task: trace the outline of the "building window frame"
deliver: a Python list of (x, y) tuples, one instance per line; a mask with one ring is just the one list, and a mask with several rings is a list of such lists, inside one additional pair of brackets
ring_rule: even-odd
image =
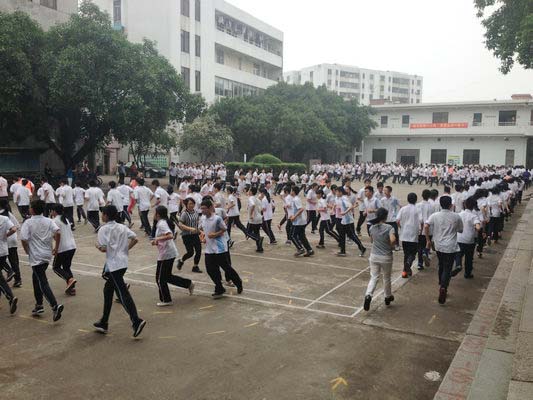
[(180, 9), (181, 15), (185, 16), (186, 17), (190, 17), (190, 4), (189, 0), (181, 0)]
[(182, 30), (181, 31), (181, 52), (189, 54), (190, 52), (190, 34), (188, 31)]

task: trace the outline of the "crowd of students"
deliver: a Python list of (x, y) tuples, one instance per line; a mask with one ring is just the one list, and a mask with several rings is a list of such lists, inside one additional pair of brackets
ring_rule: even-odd
[[(74, 188), (64, 179), (55, 190), (44, 178), (34, 197), (34, 184), (23, 178), (14, 181), (9, 188), (21, 218), (20, 224), (10, 208), (7, 182), (0, 175), (0, 266), (7, 275), (0, 274), (0, 291), (9, 300), (11, 314), (16, 311), (18, 301), (8, 283), (12, 280), (14, 289), (22, 285), (17, 246), (19, 237), (32, 269), (35, 304), (32, 315), (44, 314), (44, 298), (51, 307), (54, 322), (60, 319), (64, 308), (56, 299), (48, 283), (46, 271), (50, 263), (53, 270), (65, 283), (65, 294), (75, 297), (77, 281), (72, 274), (71, 266), (76, 250), (74, 231), (77, 223), (91, 223), (97, 235), (97, 249), (107, 255), (102, 275), (105, 280), (102, 317), (94, 324), (96, 330), (107, 333), (114, 292), (130, 317), (134, 335), (138, 337), (146, 323), (139, 315), (124, 278), (128, 265), (128, 253), (139, 241), (132, 229), (131, 212), (137, 206), (143, 231), (157, 251), (156, 280), (160, 297), (157, 306), (164, 307), (173, 304), (168, 284), (194, 291), (194, 282), (171, 273), (174, 265), (180, 271), (192, 257), (192, 273), (202, 273), (200, 266), (203, 244), (205, 269), (215, 286), (213, 298), (224, 296), (226, 286), (235, 286), (239, 295), (243, 290), (242, 280), (232, 265), (230, 252), (235, 242), (231, 239), (232, 227), (236, 227), (255, 243), (257, 252), (262, 254), (265, 237), (272, 246), (278, 243), (272, 225), (280, 231), (285, 224), (286, 244), (295, 246), (295, 257), (311, 257), (316, 253), (307, 236), (307, 227), (319, 237), (316, 249), (326, 248), (325, 234), (338, 246), (337, 256), (346, 257), (347, 238), (358, 247), (360, 258), (368, 252), (360, 238), (363, 224), (372, 243), (369, 260), (370, 278), (363, 307), (369, 309), (379, 276), (383, 274), (385, 305), (395, 301), (391, 291), (391, 271), (394, 251), (403, 250), (403, 278), (411, 277), (413, 262), (421, 270), (430, 266), (432, 253), (436, 253), (439, 269), (439, 303), (445, 303), (450, 279), (464, 269), (465, 279), (473, 279), (473, 261), (476, 250), (480, 259), (483, 255), (483, 247), (499, 241), (505, 221), (509, 219), (528, 182), (527, 170), (486, 167), (463, 168), (451, 171), (451, 186), (445, 185), (442, 194), (436, 189), (423, 189), (420, 202), (417, 193), (409, 193), (406, 205), (393, 195), (393, 188), (385, 184), (388, 176), (379, 174), (376, 187), (372, 186), (372, 174), (364, 173), (364, 186), (358, 190), (353, 189), (353, 180), (359, 178), (359, 165), (313, 165), (311, 175), (300, 176), (283, 171), (276, 178), (271, 171), (237, 171), (229, 185), (225, 180), (225, 169), (221, 165), (197, 167), (203, 174), (188, 175), (177, 169), (173, 183), (164, 188), (156, 178), (149, 188), (141, 174), (130, 181), (109, 182), (107, 195), (92, 180), (86, 190), (76, 184)], [(179, 233), (187, 253), (180, 256), (175, 243)], [(272, 221), (276, 207), (283, 208), (283, 217), (277, 224)], [(245, 196), (247, 225), (240, 221)], [(280, 205), (275, 203), (276, 193), (280, 193)]]

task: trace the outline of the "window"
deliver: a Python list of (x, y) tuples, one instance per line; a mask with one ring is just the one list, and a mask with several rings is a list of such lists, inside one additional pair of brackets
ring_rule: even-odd
[(417, 86), (421, 86), (421, 80), (417, 80)]
[(381, 75), (380, 76), (380, 82), (385, 82), (385, 76)]
[(40, 5), (42, 5), (42, 6), (56, 10), (57, 10), (57, 0), (40, 0)]
[(380, 85), (380, 91), (383, 92), (384, 90), (384, 85)]
[(533, 127), (533, 109), (531, 112), (530, 121), (530, 125), (532, 125)]
[(410, 116), (408, 115), (402, 115), (402, 127), (409, 127), (410, 121)]
[(473, 116), (473, 126), (481, 126), (482, 124), (482, 113), (474, 113)]
[(380, 121), (381, 124), (380, 124), (382, 128), (386, 128), (388, 124), (388, 116), (381, 116)]
[(372, 149), (372, 162), (375, 163), (386, 163), (386, 149)]
[(195, 90), (196, 92), (200, 92), (201, 90), (201, 75), (200, 71), (195, 71)]
[(253, 73), (256, 75), (260, 76), (260, 65), (256, 63), (254, 63), (253, 66)]
[(190, 89), (190, 69), (186, 67), (181, 67), (181, 75), (184, 82), (186, 88), (189, 89)]
[(431, 164), (446, 164), (447, 162), (447, 150), (445, 149), (431, 149)]
[(189, 0), (181, 0), (181, 15), (188, 17), (190, 16)]
[(328, 69), (328, 75), (332, 75), (332, 70), (330, 69)]
[(182, 30), (181, 31), (181, 51), (185, 53), (189, 53), (190, 51), (189, 36), (189, 32)]
[(332, 81), (333, 80), (329, 79), (327, 81), (327, 85), (329, 88), (332, 84)]
[(365, 89), (365, 83), (362, 83), (362, 89)]
[(509, 149), (506, 150), (505, 159), (505, 165), (509, 167), (514, 166), (515, 150)]
[(113, 21), (116, 22), (121, 22), (121, 0), (114, 0), (113, 3)]
[(310, 81), (313, 82), (314, 76), (314, 72), (312, 71), (310, 71)]
[(374, 80), (374, 74), (370, 74), (370, 80)]
[(201, 55), (201, 39), (199, 35), (195, 35), (195, 55), (196, 57), (200, 57)]
[(195, 20), (200, 22), (201, 20), (201, 6), (200, 8), (201, 3), (200, 0), (195, 0)]
[(373, 94), (370, 94), (369, 96), (369, 100), (373, 100)]
[(417, 99), (416, 102), (417, 104), (420, 103), (420, 99)]
[(340, 81), (340, 87), (347, 88), (358, 89), (358, 84), (354, 82)]
[(216, 52), (216, 62), (220, 64), (224, 64), (224, 54), (223, 50), (219, 49), (217, 49)]
[(516, 110), (511, 110), (513, 111), (500, 111), (499, 114), (499, 126), (512, 126), (516, 125)]
[(448, 112), (434, 112), (432, 122), (435, 123), (448, 123)]
[(365, 78), (365, 74), (364, 72), (362, 76), (363, 78), (364, 80)]
[(463, 165), (466, 165), (479, 164), (480, 156), (480, 151), (479, 149), (473, 150), (469, 149), (465, 149), (464, 151), (463, 149)]
[(244, 96), (248, 96), (257, 95), (263, 92), (263, 90), (256, 87), (237, 82), (215, 76), (215, 94), (218, 96), (231, 97)]
[(361, 94), (361, 99), (364, 99), (365, 97), (364, 93)]

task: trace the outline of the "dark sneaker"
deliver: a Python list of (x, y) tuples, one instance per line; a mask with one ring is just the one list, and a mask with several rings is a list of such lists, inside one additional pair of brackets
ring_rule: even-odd
[(261, 249), (262, 251), (263, 247), (264, 238), (262, 237), (261, 236), (258, 242), (258, 249)]
[(430, 265), (430, 260), (431, 262), (429, 255), (425, 253), (423, 255), (423, 259), (425, 267), (429, 267)]
[(438, 300), (439, 304), (444, 304), (446, 302), (447, 292), (445, 288), (441, 287), (439, 293), (439, 295)]
[(147, 322), (141, 319), (138, 323), (134, 325), (133, 330), (134, 331), (133, 336), (135, 338), (139, 336), (144, 328)]
[(184, 264), (185, 263), (181, 260), (183, 259), (179, 259), (177, 262), (177, 269), (180, 270), (181, 270)]
[(53, 309), (53, 321), (56, 322), (61, 318), (62, 312), (64, 308), (65, 307), (61, 304), (57, 304)]
[(225, 289), (220, 290), (222, 291), (215, 291), (212, 295), (213, 299), (217, 299), (223, 297), (224, 293), (225, 293)]
[(22, 284), (21, 280), (17, 280), (19, 281), (15, 281), (13, 285), (14, 288), (19, 288), (23, 285)]
[(303, 249), (299, 250), (297, 250), (297, 252), (293, 255), (296, 257), (298, 257), (304, 254), (305, 254), (305, 250)]
[(230, 250), (233, 246), (235, 242), (234, 241), (230, 239), (228, 242), (228, 247)]
[(425, 269), (423, 265), (418, 265), (417, 269), (420, 271), (424, 270)]
[(238, 286), (237, 287), (237, 292), (238, 294), (242, 294), (243, 290), (243, 288), (242, 284)]
[(198, 266), (194, 266), (192, 269), (192, 272), (195, 273), (202, 273), (202, 272)]
[(262, 248), (258, 249), (256, 249), (256, 252), (259, 253), (263, 253), (264, 251), (264, 249)]
[(339, 257), (346, 257), (346, 253), (344, 252), (343, 252), (340, 251), (335, 254)]
[(468, 274), (470, 275), (465, 275), (464, 278), (467, 279), (473, 279), (474, 277), (474, 275), (472, 274)]
[(273, 241), (272, 242), (271, 240), (270, 245), (276, 245), (279, 243), (275, 240)]
[(226, 281), (226, 286), (231, 287), (235, 287), (235, 285), (231, 280), (227, 280), (229, 281)]
[(189, 291), (189, 295), (191, 296), (193, 295), (195, 286), (193, 282), (192, 281), (188, 289)]
[(7, 273), (6, 279), (6, 283), (7, 281), (8, 283), (15, 277), (15, 273), (12, 269), (11, 271)]
[(70, 278), (67, 283), (67, 286), (64, 292), (68, 294), (71, 290), (71, 289), (75, 289), (75, 286), (77, 282), (74, 278)]
[(364, 301), (364, 305), (363, 307), (365, 311), (369, 311), (371, 302), (372, 300), (372, 296), (368, 295), (366, 295)]
[(34, 309), (32, 310), (32, 314), (33, 316), (37, 316), (43, 314), (44, 312), (44, 307), (41, 305), (36, 305)]
[(323, 249), (326, 247), (324, 246), (326, 245), (320, 244), (315, 247), (319, 249)]
[(408, 278), (409, 277), (413, 276), (412, 275), (412, 270), (410, 267), (407, 271)]
[(389, 304), (395, 300), (395, 299), (393, 295), (389, 296), (391, 297), (385, 297), (385, 303), (387, 306), (391, 305)]
[(309, 252), (308, 250), (306, 254), (304, 254), (304, 257), (310, 257), (314, 255), (315, 254), (313, 250), (310, 250)]
[(10, 314), (14, 314), (16, 312), (17, 308), (18, 299), (19, 298), (15, 297), (11, 299), (9, 303), (10, 307)]
[(100, 321), (98, 321), (94, 323), (93, 326), (97, 332), (105, 334), (108, 332), (108, 324)]
[(360, 255), (359, 255), (360, 257), (364, 257), (364, 255), (367, 249), (363, 247), (364, 248), (360, 251)]
[(462, 270), (462, 266), (456, 266), (451, 272), (451, 276), (454, 277), (459, 274)]

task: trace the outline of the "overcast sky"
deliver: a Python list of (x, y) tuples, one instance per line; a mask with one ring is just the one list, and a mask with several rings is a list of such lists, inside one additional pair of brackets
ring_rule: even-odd
[(481, 22), (476, 16), (472, 0), (262, 0), (227, 0), (231, 3), (284, 32), (284, 72), (320, 63), (336, 63), (422, 75), (424, 79), (423, 102), (446, 101), (508, 99), (512, 93), (533, 93), (533, 70), (527, 71), (517, 66), (506, 76), (498, 72), (499, 63), (485, 47)]

